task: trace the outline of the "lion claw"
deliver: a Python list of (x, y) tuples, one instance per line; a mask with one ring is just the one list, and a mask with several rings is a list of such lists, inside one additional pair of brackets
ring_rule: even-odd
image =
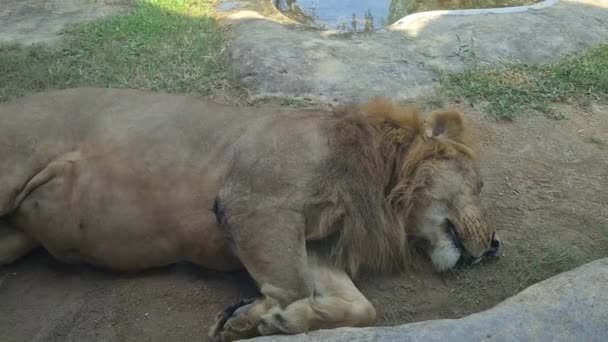
[(233, 316), (234, 312), (239, 308), (245, 306), (254, 302), (256, 300), (253, 298), (249, 298), (247, 299), (243, 299), (236, 303), (229, 306), (222, 311), (216, 315), (216, 321), (214, 325), (215, 326), (220, 329), (223, 327), (228, 319)]
[(257, 330), (254, 324), (249, 321), (245, 310), (245, 313), (240, 309), (253, 303), (256, 299), (244, 299), (229, 306), (217, 315), (214, 325), (210, 328), (209, 339), (212, 342), (228, 342), (253, 337), (257, 335)]

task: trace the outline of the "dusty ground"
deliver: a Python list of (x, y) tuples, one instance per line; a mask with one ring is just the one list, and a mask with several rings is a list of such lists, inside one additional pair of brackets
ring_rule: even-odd
[[(430, 272), (390, 276), (362, 280), (359, 285), (379, 310), (379, 324), (390, 325), (430, 319), (459, 317), (488, 308), (535, 282), (588, 261), (608, 255), (608, 114), (608, 107), (592, 104), (583, 108), (562, 106), (558, 109), (567, 117), (563, 120), (554, 120), (532, 113), (511, 123), (500, 123), (465, 104), (453, 104), (464, 109), (471, 117), (471, 125), (480, 143), (482, 154), (481, 166), (485, 175), (485, 201), (505, 244), (500, 259), (440, 276)], [(45, 253), (40, 251), (0, 271), (0, 329), (3, 341), (200, 341), (217, 311), (241, 297), (248, 297), (256, 292), (245, 274), (219, 274), (188, 265), (181, 265), (130, 275), (109, 272), (85, 266), (67, 266), (53, 260)]]

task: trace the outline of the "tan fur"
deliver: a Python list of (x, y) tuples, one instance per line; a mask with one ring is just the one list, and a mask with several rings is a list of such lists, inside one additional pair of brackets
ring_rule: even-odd
[(0, 107), (0, 264), (9, 263), (40, 245), (56, 257), (67, 262), (85, 262), (128, 272), (185, 261), (220, 270), (245, 267), (261, 288), (263, 298), (222, 312), (210, 334), (213, 340), (228, 341), (264, 334), (291, 333), (344, 326), (365, 326), (373, 324), (377, 312), (352, 282), (361, 271), (382, 272), (405, 269), (412, 261), (410, 243), (418, 240), (438, 271), (452, 268), (460, 257), (480, 258), (498, 241), (480, 205), (481, 178), (476, 166), (476, 156), (461, 112), (439, 111), (425, 115), (382, 98), (330, 112), (261, 108), (237, 108), (185, 97), (129, 90), (82, 88), (36, 94)]

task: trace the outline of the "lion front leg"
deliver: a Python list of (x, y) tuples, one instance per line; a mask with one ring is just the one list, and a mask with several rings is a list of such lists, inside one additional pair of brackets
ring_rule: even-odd
[(262, 335), (283, 334), (294, 334), (321, 329), (331, 329), (341, 327), (362, 327), (374, 325), (376, 318), (376, 312), (373, 306), (356, 287), (349, 276), (343, 271), (324, 264), (324, 262), (312, 260), (310, 267), (314, 282), (315, 290), (311, 296), (296, 301), (284, 308), (276, 306), (263, 315), (257, 329)]
[(236, 254), (249, 273), (260, 287), (263, 298), (253, 301), (245, 301), (230, 307), (218, 315), (215, 325), (211, 329), (209, 334), (212, 341), (230, 341), (249, 338), (261, 335), (258, 329), (263, 315), (275, 308), (285, 308), (295, 301), (310, 297), (313, 292), (313, 284), (308, 267), (304, 227), (304, 219), (300, 213), (290, 210), (269, 208), (241, 214), (225, 213), (226, 217), (221, 221), (222, 229), (226, 230), (233, 241)]

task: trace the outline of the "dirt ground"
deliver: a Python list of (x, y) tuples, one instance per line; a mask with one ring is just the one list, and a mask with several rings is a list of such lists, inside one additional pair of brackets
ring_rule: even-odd
[[(437, 318), (456, 318), (488, 308), (531, 284), (594, 259), (608, 256), (608, 107), (590, 103), (583, 108), (561, 105), (558, 110), (566, 117), (560, 121), (531, 113), (512, 122), (498, 122), (469, 105), (454, 103), (468, 114), (471, 128), (480, 144), (482, 169), (485, 177), (484, 199), (504, 244), (499, 259), (441, 275), (425, 271), (360, 280), (359, 286), (377, 308), (380, 325), (392, 325)], [(68, 266), (55, 261), (43, 251), (38, 251), (12, 265), (0, 269), (0, 329), (3, 341), (197, 341), (204, 340), (215, 313), (240, 298), (256, 295), (252, 284), (245, 273), (225, 274), (207, 271), (191, 265), (183, 264), (136, 274), (121, 274), (84, 266)]]

